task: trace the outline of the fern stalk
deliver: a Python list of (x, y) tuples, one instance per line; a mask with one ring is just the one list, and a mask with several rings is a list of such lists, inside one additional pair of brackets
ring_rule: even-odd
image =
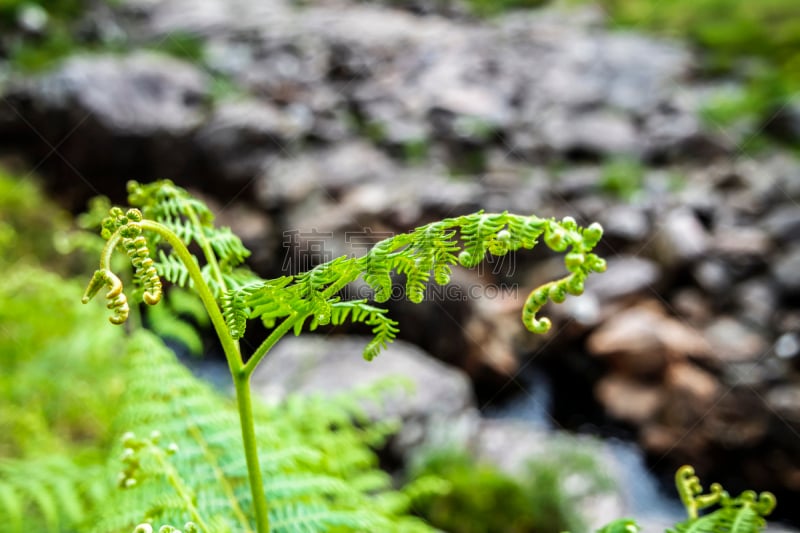
[[(269, 516), (257, 448), (255, 433), (250, 380), (254, 368), (245, 371), (238, 343), (231, 336), (221, 311), (196, 261), (182, 240), (163, 224), (148, 220), (136, 222), (142, 229), (154, 232), (166, 241), (188, 270), (189, 276), (207, 312), (222, 345), (235, 386), (236, 398), (241, 425), (245, 456), (248, 467), (256, 525), (258, 533), (269, 533)], [(121, 237), (122, 226), (109, 238), (101, 255), (100, 271), (110, 271), (111, 257)], [(218, 264), (215, 259), (210, 263), (217, 278), (222, 279)], [(216, 258), (210, 246), (205, 246), (203, 251), (207, 258)]]

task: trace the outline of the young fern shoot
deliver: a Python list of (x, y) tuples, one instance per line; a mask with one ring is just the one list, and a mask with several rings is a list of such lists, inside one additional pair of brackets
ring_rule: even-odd
[[(277, 341), (288, 333), (357, 321), (372, 327), (373, 338), (364, 349), (364, 357), (370, 361), (398, 335), (397, 323), (386, 315), (386, 310), (362, 300), (341, 301), (338, 294), (345, 286), (361, 277), (375, 292), (375, 302), (386, 302), (392, 293), (392, 272), (405, 274), (406, 293), (412, 302), (422, 302), (430, 280), (441, 285), (449, 283), (453, 264), (474, 268), (488, 255), (501, 256), (516, 250), (533, 248), (541, 239), (552, 250), (565, 253), (566, 276), (538, 287), (529, 294), (522, 309), (522, 322), (533, 333), (545, 333), (551, 328), (550, 320), (536, 316), (547, 301), (563, 302), (567, 295), (581, 295), (588, 274), (605, 271), (605, 261), (592, 252), (603, 231), (598, 223), (582, 228), (569, 216), (560, 221), (503, 213), (492, 214), (483, 212), (444, 219), (379, 242), (365, 255), (358, 258), (340, 257), (301, 274), (264, 280), (242, 265), (249, 252), (228, 228), (215, 228), (212, 213), (204, 204), (167, 180), (148, 184), (128, 183), (130, 209), (112, 208), (103, 223), (102, 235), (107, 241), (101, 256), (99, 269), (93, 275), (83, 299), (85, 304), (105, 286), (111, 323), (123, 324), (129, 313), (129, 297), (124, 293), (121, 280), (111, 269), (111, 257), (117, 249), (129, 256), (133, 269), (132, 301), (155, 305), (162, 298), (162, 280), (197, 291), (223, 348), (235, 387), (257, 532), (269, 532), (269, 515), (257, 452), (250, 391), (250, 376)], [(239, 343), (249, 320), (260, 320), (271, 332), (251, 354), (243, 354)], [(201, 261), (188, 250), (194, 244), (201, 252)]]

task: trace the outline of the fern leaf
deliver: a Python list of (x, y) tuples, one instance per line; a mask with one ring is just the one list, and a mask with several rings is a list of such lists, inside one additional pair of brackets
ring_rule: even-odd
[(79, 527), (107, 497), (107, 493), (89, 492), (86, 487), (97, 485), (88, 481), (94, 479), (102, 479), (104, 471), (101, 467), (80, 465), (65, 456), (56, 455), (39, 459), (7, 459), (0, 461), (0, 505), (4, 513), (4, 519), (0, 524), (0, 533), (42, 530), (54, 532)]
[[(371, 360), (390, 343), (394, 341), (398, 332), (397, 322), (389, 318), (386, 310), (367, 304), (366, 300), (340, 302), (336, 301), (330, 303), (330, 323), (335, 326), (343, 324), (347, 320), (363, 323), (372, 327), (373, 338), (364, 349), (363, 355), (366, 360)], [(309, 331), (314, 331), (320, 323), (315, 316), (309, 326)]]
[(488, 242), (492, 236), (498, 233), (506, 224), (506, 214), (495, 215), (479, 213), (477, 216), (471, 217), (466, 219), (466, 223), (461, 227), (461, 236), (464, 242), (463, 250), (459, 258), (462, 265), (468, 268), (472, 268), (478, 265), (483, 260), (488, 248)]
[(192, 285), (189, 272), (184, 263), (175, 257), (167, 254), (163, 250), (159, 250), (158, 259), (155, 263), (155, 268), (160, 276), (170, 282), (180, 287), (191, 287)]
[(221, 299), (221, 305), (225, 321), (232, 338), (236, 340), (240, 339), (245, 333), (247, 319), (249, 318), (251, 311), (250, 307), (246, 303), (253, 293), (264, 287), (264, 282), (253, 282), (240, 288), (230, 289), (225, 292)]
[[(124, 479), (135, 479), (133, 486), (117, 492), (108, 506), (109, 514), (96, 526), (97, 533), (129, 531), (147, 519), (157, 524), (182, 524), (199, 516), (207, 524), (215, 524), (213, 531), (248, 532), (251, 502), (246, 465), (241, 455), (241, 438), (234, 406), (191, 376), (155, 338), (145, 332), (138, 332), (132, 339), (128, 357), (130, 382), (117, 423), (120, 432), (129, 427), (144, 435), (156, 430), (155, 447), (166, 451), (174, 444), (177, 453), (169, 455), (152, 448), (145, 454), (122, 464)], [(371, 526), (357, 531), (396, 531), (406, 520), (374, 505), (376, 482), (366, 483), (378, 459), (365, 443), (370, 436), (369, 429), (354, 426), (350, 415), (334, 401), (295, 399), (282, 406), (256, 408), (257, 438), (262, 449), (262, 467), (274, 531), (354, 531), (349, 526)], [(359, 310), (368, 319), (371, 309), (364, 308)], [(351, 479), (362, 479), (361, 484), (350, 484)]]
[(205, 235), (207, 239), (217, 256), (219, 260), (226, 268), (239, 266), (250, 255), (250, 251), (245, 248), (238, 236), (234, 235), (228, 227), (216, 228), (212, 231), (206, 230)]

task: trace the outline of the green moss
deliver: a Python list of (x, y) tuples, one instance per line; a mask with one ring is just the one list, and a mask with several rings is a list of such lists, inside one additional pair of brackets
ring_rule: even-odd
[(599, 185), (602, 191), (625, 200), (632, 200), (641, 190), (643, 186), (645, 175), (645, 167), (637, 160), (625, 157), (611, 159), (604, 164)]
[(565, 442), (553, 447), (553, 452), (545, 459), (529, 462), (519, 476), (511, 476), (491, 465), (478, 462), (464, 451), (445, 448), (428, 452), (412, 467), (412, 478), (428, 475), (438, 476), (451, 484), (449, 493), (432, 497), (416, 506), (417, 512), (434, 526), (453, 533), (556, 533), (567, 530), (585, 531), (586, 527), (579, 515), (579, 501), (565, 491), (564, 481), (567, 476), (577, 474), (584, 476), (587, 494), (608, 491), (612, 485), (609, 479), (599, 472), (597, 463), (593, 456), (581, 447)]
[(513, 9), (530, 8), (539, 7), (547, 3), (549, 0), (467, 0), (467, 4), (472, 12), (480, 16), (488, 16), (495, 15)]

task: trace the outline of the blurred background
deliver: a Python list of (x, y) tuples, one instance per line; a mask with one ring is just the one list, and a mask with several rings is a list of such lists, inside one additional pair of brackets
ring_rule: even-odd
[[(455, 274), (453, 291), (433, 293), (423, 305), (404, 303), (401, 293), (388, 304), (401, 327), (401, 341), (374, 364), (417, 383), (418, 398), (397, 408), (407, 425), (384, 453), (394, 472), (437, 471), (457, 484), (452, 499), (419, 511), (444, 530), (458, 532), (585, 530), (621, 515), (636, 515), (651, 532), (682, 517), (670, 483), (676, 467), (692, 463), (705, 482), (721, 481), (732, 494), (748, 488), (775, 492), (782, 531), (800, 527), (800, 178), (800, 3), (795, 0), (576, 0), (565, 2), (530, 0), (0, 0), (0, 295), (0, 458), (39, 457), (46, 450), (82, 456), (87, 465), (105, 449), (112, 401), (125, 386), (119, 374), (90, 364), (124, 341), (121, 331), (102, 327), (103, 310), (77, 307), (84, 279), (95, 266), (66, 252), (76, 247), (76, 217), (97, 194), (124, 205), (126, 181), (168, 178), (203, 198), (252, 251), (249, 265), (264, 277), (296, 272), (342, 254), (359, 254), (377, 240), (437, 219), (485, 209), (601, 222), (606, 232), (600, 249), (610, 268), (587, 285), (586, 295), (546, 309), (555, 326), (546, 336), (532, 336), (518, 322), (523, 299), (537, 284), (563, 275), (562, 259), (539, 249)], [(307, 394), (374, 379), (376, 370), (364, 370), (355, 329), (284, 341), (268, 364), (284, 369), (309, 354), (329, 354), (282, 377)], [(209, 336), (204, 346), (189, 333), (162, 331), (207, 354), (188, 363), (202, 375), (224, 385), (225, 369)], [(287, 393), (275, 373), (265, 372), (258, 385), (267, 399)], [(80, 352), (82, 364), (69, 364), (72, 352)], [(561, 518), (542, 524), (541, 514)]]

